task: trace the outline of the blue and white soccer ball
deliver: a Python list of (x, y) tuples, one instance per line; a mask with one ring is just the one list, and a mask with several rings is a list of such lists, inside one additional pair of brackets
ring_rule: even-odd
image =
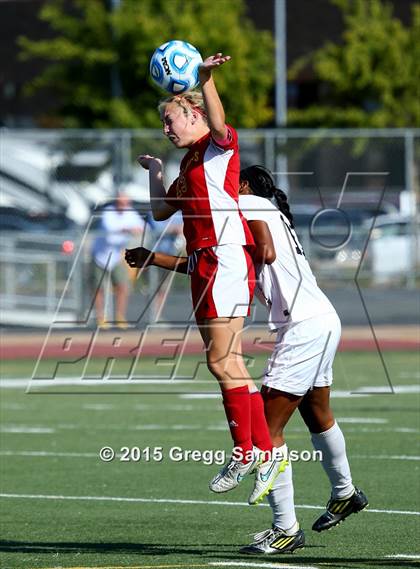
[(150, 62), (150, 74), (152, 79), (157, 86), (173, 94), (179, 94), (194, 88), (199, 82), (199, 66), (202, 62), (202, 58), (198, 50), (192, 45), (187, 42), (177, 40), (173, 40), (163, 44), (155, 50)]

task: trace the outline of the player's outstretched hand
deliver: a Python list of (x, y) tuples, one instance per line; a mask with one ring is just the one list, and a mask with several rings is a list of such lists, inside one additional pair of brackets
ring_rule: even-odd
[(207, 58), (200, 64), (199, 69), (200, 74), (205, 74), (210, 73), (213, 69), (222, 65), (231, 59), (231, 56), (227, 55), (224, 55), (220, 52), (214, 55)]
[(131, 249), (125, 249), (125, 259), (128, 265), (133, 268), (141, 268), (146, 267), (152, 264), (153, 257), (153, 253), (149, 250), (143, 247), (139, 247)]
[(162, 167), (162, 161), (158, 158), (145, 154), (147, 155), (140, 155), (137, 157), (137, 161), (144, 169), (149, 170), (152, 163), (156, 163), (158, 166)]

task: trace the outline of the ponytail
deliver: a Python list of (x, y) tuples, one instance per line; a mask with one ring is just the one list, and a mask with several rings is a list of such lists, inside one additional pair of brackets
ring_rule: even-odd
[(274, 198), (276, 202), (278, 209), (286, 216), (290, 223), (292, 228), (294, 227), (293, 216), (290, 210), (289, 204), (285, 192), (278, 188), (274, 188)]
[(285, 192), (278, 188), (276, 188), (273, 177), (270, 171), (263, 166), (255, 165), (246, 168), (240, 171), (240, 181), (248, 181), (250, 187), (253, 194), (270, 200), (274, 199), (278, 208), (286, 217), (289, 221), (292, 227), (294, 227), (293, 220), (293, 216), (290, 209)]

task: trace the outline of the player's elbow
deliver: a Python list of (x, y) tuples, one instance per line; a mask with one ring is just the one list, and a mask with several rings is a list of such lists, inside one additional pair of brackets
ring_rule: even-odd
[(265, 251), (264, 262), (265, 264), (270, 265), (276, 260), (276, 255), (275, 250), (271, 248), (267, 248), (266, 253)]
[(211, 130), (211, 134), (213, 139), (217, 142), (225, 142), (228, 136), (228, 130), (223, 119), (214, 124), (212, 125)]
[(164, 221), (168, 219), (171, 215), (171, 214), (164, 209), (156, 209), (152, 211), (152, 214), (154, 221)]
[(270, 249), (265, 258), (265, 264), (271, 265), (276, 259), (276, 254), (274, 250), (275, 249)]
[(276, 259), (276, 253), (273, 247), (268, 246), (264, 246), (257, 249), (254, 255), (254, 261), (258, 264), (264, 264), (271, 265)]
[(160, 212), (153, 212), (152, 214), (154, 221), (163, 221), (165, 219), (162, 213)]

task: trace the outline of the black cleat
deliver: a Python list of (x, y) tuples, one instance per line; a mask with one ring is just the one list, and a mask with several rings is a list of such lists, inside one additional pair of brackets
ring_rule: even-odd
[(337, 525), (350, 515), (354, 513), (357, 513), (365, 508), (368, 504), (368, 500), (364, 493), (355, 487), (355, 490), (351, 497), (344, 499), (330, 499), (328, 503), (326, 512), (319, 517), (314, 523), (312, 527), (313, 530), (319, 532), (329, 529)]
[(305, 543), (304, 531), (298, 530), (296, 534), (289, 536), (282, 530), (273, 527), (273, 528), (261, 532), (254, 535), (254, 543), (240, 549), (240, 553), (249, 554), (260, 554), (264, 555), (277, 554), (287, 554), (292, 552), (299, 548), (303, 548)]

